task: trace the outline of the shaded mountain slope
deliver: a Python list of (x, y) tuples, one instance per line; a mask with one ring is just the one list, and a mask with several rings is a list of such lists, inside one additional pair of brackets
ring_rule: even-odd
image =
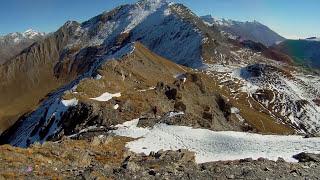
[(273, 47), (267, 47), (261, 43), (256, 42), (249, 40), (238, 41), (238, 40), (229, 39), (230, 43), (240, 48), (247, 48), (253, 51), (253, 52), (257, 52), (260, 53), (266, 58), (278, 61), (289, 65), (293, 65), (294, 61), (290, 56), (280, 51)]
[(287, 40), (273, 47), (276, 49), (282, 52), (287, 54), (293, 59), (294, 59), (295, 63), (311, 68), (319, 69), (320, 67), (320, 53), (319, 49), (320, 47), (320, 43), (319, 41), (305, 40)]

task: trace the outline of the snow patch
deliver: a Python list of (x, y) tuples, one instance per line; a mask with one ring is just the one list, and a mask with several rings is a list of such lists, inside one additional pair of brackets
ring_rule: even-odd
[(240, 110), (238, 108), (234, 107), (231, 108), (231, 113), (235, 114), (239, 114), (240, 112)]
[(156, 87), (151, 87), (147, 89), (143, 89), (137, 91), (139, 92), (145, 92), (150, 90), (154, 90), (155, 88)]
[(308, 38), (305, 40), (310, 41), (319, 41), (320, 43), (320, 37), (310, 37), (312, 38)]
[(207, 67), (209, 67), (205, 70), (212, 71), (222, 73), (226, 73), (231, 72), (235, 69), (238, 68), (238, 67), (230, 65), (218, 64), (206, 64)]
[(103, 77), (99, 74), (97, 74), (94, 79), (97, 80), (99, 80)]
[(134, 28), (143, 21), (144, 21), (145, 18), (154, 12), (164, 4), (164, 1), (160, 0), (148, 0), (150, 1), (140, 2), (142, 3), (138, 2), (139, 3), (135, 4), (136, 8), (134, 8), (131, 12), (130, 10), (130, 14), (127, 19), (130, 23), (126, 28), (124, 31), (124, 33), (131, 31)]
[(120, 97), (121, 95), (121, 93), (117, 93), (113, 94), (106, 92), (104, 93), (98, 97), (94, 98), (90, 98), (90, 99), (98, 101), (105, 102), (110, 100), (114, 97)]
[(170, 9), (166, 9), (164, 12), (164, 16), (168, 16), (172, 14), (171, 13)]
[(184, 84), (186, 82), (187, 78), (186, 74), (182, 73), (178, 74), (177, 74), (173, 76), (175, 79), (182, 80)]
[(33, 30), (34, 29), (29, 29), (27, 30), (23, 33), (22, 34), (24, 38), (32, 39), (38, 36), (43, 36), (46, 34)]
[(61, 101), (63, 105), (67, 107), (76, 106), (78, 104), (78, 100), (75, 98), (73, 99), (67, 100), (63, 100)]
[(138, 123), (139, 123), (139, 119), (133, 119), (135, 120), (125, 122), (125, 123), (114, 126), (118, 128), (117, 130), (111, 131), (111, 132), (116, 134), (116, 135), (129, 137), (136, 138), (142, 137), (151, 131), (147, 128), (143, 128), (137, 127)]
[(117, 104), (115, 105), (114, 105), (113, 109), (117, 110), (119, 107), (119, 105)]
[(168, 116), (169, 118), (181, 115), (184, 115), (186, 113), (182, 112), (170, 112)]
[(216, 161), (238, 160), (239, 159), (250, 158), (257, 159), (261, 157), (267, 158), (271, 160), (276, 160), (280, 157), (284, 158), (286, 161), (295, 162), (297, 161), (291, 157), (301, 152), (318, 153), (320, 152), (320, 138), (314, 138), (306, 139), (300, 136), (288, 136), (266, 135), (254, 134), (241, 132), (225, 131), (217, 132), (204, 129), (194, 129), (190, 127), (180, 126), (174, 126), (163, 124), (158, 124), (151, 128), (142, 128), (136, 127), (140, 119), (136, 119), (117, 126), (119, 128), (111, 132), (120, 136), (125, 136), (140, 139), (129, 142), (126, 146), (132, 151), (136, 153), (143, 153), (148, 154), (152, 151), (156, 152), (160, 150), (170, 150), (187, 149), (196, 153), (196, 163), (202, 163)]

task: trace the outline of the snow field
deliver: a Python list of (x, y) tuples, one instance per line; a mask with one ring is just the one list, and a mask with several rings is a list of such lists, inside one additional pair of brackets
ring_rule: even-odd
[(260, 157), (266, 158), (272, 160), (277, 160), (279, 156), (290, 162), (296, 162), (296, 160), (292, 158), (292, 156), (301, 152), (320, 153), (320, 138), (314, 138), (306, 139), (300, 136), (290, 136), (268, 135), (254, 134), (241, 132), (225, 131), (217, 132), (204, 129), (194, 129), (190, 127), (180, 126), (175, 126), (163, 124), (158, 124), (151, 128), (141, 128), (136, 126), (140, 120), (136, 119), (117, 126), (117, 130), (112, 131), (115, 135), (130, 137), (139, 139), (129, 142), (126, 146), (132, 151), (136, 153), (143, 153), (148, 154), (152, 151), (156, 152), (160, 150), (170, 150), (187, 149), (196, 153), (196, 163), (202, 163), (216, 161), (238, 160), (239, 159), (250, 158), (257, 159)]

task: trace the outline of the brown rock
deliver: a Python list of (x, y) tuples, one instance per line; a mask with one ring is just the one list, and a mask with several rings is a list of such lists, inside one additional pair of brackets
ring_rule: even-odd
[(179, 101), (175, 103), (174, 106), (175, 111), (181, 111), (185, 112), (186, 110), (186, 105), (181, 101)]

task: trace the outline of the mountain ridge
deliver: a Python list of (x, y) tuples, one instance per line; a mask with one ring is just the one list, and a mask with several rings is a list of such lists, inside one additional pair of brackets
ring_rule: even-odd
[(207, 15), (205, 16), (201, 16), (201, 18), (211, 26), (218, 26), (221, 30), (230, 35), (232, 36), (229, 36), (236, 39), (245, 40), (250, 40), (261, 43), (268, 47), (285, 40), (286, 39), (275, 32), (265, 25), (255, 20), (251, 22), (247, 21), (243, 22), (239, 21), (222, 19), (217, 19), (211, 16), (212, 15)]

